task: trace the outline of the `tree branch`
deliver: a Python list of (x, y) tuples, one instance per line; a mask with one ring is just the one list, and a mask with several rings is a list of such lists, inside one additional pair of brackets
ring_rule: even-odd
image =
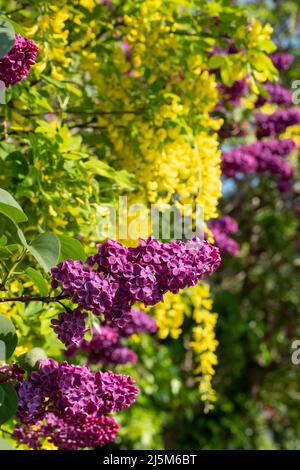
[(21, 302), (26, 303), (32, 301), (40, 301), (45, 303), (49, 303), (56, 302), (60, 303), (60, 300), (67, 299), (68, 297), (67, 295), (61, 294), (55, 297), (51, 296), (26, 296), (26, 295), (18, 297), (6, 297), (0, 298), (0, 303), (9, 302)]

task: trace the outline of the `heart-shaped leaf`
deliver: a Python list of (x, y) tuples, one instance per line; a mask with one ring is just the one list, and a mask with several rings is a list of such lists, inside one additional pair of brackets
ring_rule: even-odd
[(25, 214), (20, 206), (14, 198), (6, 191), (2, 189), (0, 189), (0, 213), (4, 214), (5, 215), (9, 218), (16, 224), (23, 222), (25, 222), (28, 220), (26, 214)]
[(57, 264), (60, 256), (60, 242), (57, 236), (51, 233), (43, 233), (38, 235), (36, 239), (30, 244), (28, 248), (31, 253), (43, 268), (48, 272), (51, 268)]
[(39, 234), (29, 245), (21, 229), (18, 229), (17, 232), (20, 239), (22, 243), (38, 262), (47, 272), (54, 266), (58, 263), (60, 255), (61, 247), (60, 241), (58, 237), (51, 233), (47, 232)]
[(42, 359), (47, 359), (48, 356), (47, 355), (45, 351), (41, 348), (36, 347), (26, 353), (23, 360), (23, 363), (27, 366), (34, 368), (37, 362), (38, 361)]
[(83, 247), (79, 240), (67, 236), (61, 235), (63, 236), (59, 235), (58, 237), (60, 241), (61, 245), (60, 261), (63, 261), (67, 259), (80, 259), (84, 261), (86, 259), (86, 255)]

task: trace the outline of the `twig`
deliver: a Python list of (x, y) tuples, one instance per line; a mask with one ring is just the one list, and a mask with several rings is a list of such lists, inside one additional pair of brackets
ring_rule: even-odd
[(9, 302), (21, 302), (26, 303), (32, 301), (38, 301), (46, 303), (50, 303), (55, 302), (61, 303), (60, 300), (67, 299), (68, 297), (67, 295), (61, 294), (55, 297), (51, 296), (30, 296), (25, 295), (17, 297), (6, 297), (0, 298), (0, 303)]

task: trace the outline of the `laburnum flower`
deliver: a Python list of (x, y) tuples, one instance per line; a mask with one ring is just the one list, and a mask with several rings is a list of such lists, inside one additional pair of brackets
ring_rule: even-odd
[(73, 449), (100, 446), (112, 441), (115, 437), (119, 427), (113, 419), (104, 415), (119, 411), (132, 405), (136, 399), (138, 390), (131, 377), (113, 373), (109, 371), (92, 373), (88, 366), (71, 365), (66, 362), (59, 363), (50, 359), (38, 361), (38, 369), (30, 374), (29, 378), (22, 381), (18, 388), (19, 404), (17, 417), (20, 421), (14, 432), (17, 439), (33, 448), (40, 448), (45, 437), (60, 449)]
[(220, 249), (222, 253), (223, 252), (230, 255), (236, 255), (239, 251), (239, 244), (228, 235), (235, 234), (238, 230), (238, 224), (234, 219), (229, 216), (223, 216), (217, 219), (211, 219), (208, 224), (209, 228), (213, 235), (215, 243)]
[(186, 243), (179, 241), (163, 243), (150, 237), (148, 240), (141, 240), (139, 245), (134, 248), (128, 248), (113, 240), (109, 240), (102, 245), (98, 245), (98, 253), (88, 258), (88, 265), (80, 261), (66, 260), (51, 270), (53, 280), (52, 284), (54, 288), (61, 285), (64, 295), (68, 296), (78, 305), (78, 309), (90, 311), (97, 315), (103, 313), (106, 321), (113, 326), (124, 328), (132, 318), (132, 306), (137, 302), (141, 302), (145, 305), (154, 305), (162, 300), (165, 293), (169, 291), (175, 293), (186, 287), (196, 285), (207, 274), (211, 274), (220, 265), (220, 257), (218, 249), (207, 242), (196, 238)]
[(30, 67), (35, 64), (35, 62), (38, 52), (38, 47), (34, 42), (16, 33), (15, 38), (15, 42), (13, 47), (6, 56), (0, 59), (0, 80), (4, 82), (6, 87), (16, 84), (28, 76), (30, 71)]

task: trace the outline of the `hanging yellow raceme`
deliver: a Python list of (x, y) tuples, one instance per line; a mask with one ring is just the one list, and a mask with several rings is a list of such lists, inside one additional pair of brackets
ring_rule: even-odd
[(183, 325), (185, 318), (189, 318), (193, 321), (192, 334), (189, 345), (194, 354), (194, 368), (195, 380), (198, 384), (200, 397), (205, 404), (204, 411), (207, 412), (213, 408), (213, 403), (216, 399), (216, 394), (212, 386), (212, 382), (217, 362), (216, 350), (218, 345), (215, 334), (215, 327), (217, 320), (217, 314), (213, 312), (213, 304), (210, 294), (209, 284), (203, 282), (192, 288), (186, 289), (183, 293), (166, 295), (164, 302), (156, 306), (154, 310), (155, 317), (158, 327), (158, 334), (161, 339), (169, 337), (176, 339), (180, 337), (183, 331)]

